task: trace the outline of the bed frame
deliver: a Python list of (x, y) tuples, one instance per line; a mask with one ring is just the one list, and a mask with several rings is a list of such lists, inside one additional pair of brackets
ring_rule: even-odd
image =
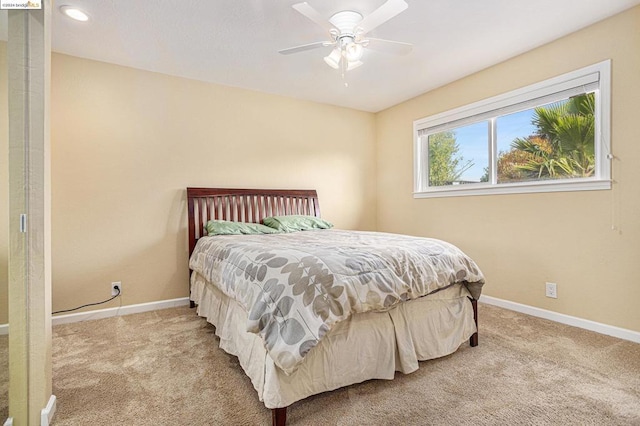
[[(320, 217), (320, 209), (316, 190), (284, 190), (250, 189), (208, 188), (196, 188), (188, 187), (187, 192), (189, 244), (189, 258), (193, 252), (197, 240), (205, 234), (205, 226), (207, 221), (216, 219), (239, 222), (260, 223), (265, 217), (296, 214)], [(272, 426), (285, 426), (287, 407), (272, 409)], [(478, 323), (477, 314), (477, 300), (471, 299), (476, 327)], [(478, 345), (478, 332), (470, 337), (470, 346), (474, 347)], [(194, 301), (190, 301), (190, 307), (195, 307)]]

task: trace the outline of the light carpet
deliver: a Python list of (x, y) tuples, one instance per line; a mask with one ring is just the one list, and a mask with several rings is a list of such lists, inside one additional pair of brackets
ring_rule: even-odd
[[(640, 425), (640, 345), (491, 306), (480, 304), (480, 345), (473, 349), (466, 343), (453, 355), (421, 363), (418, 371), (408, 375), (397, 373), (394, 381), (375, 380), (314, 396), (294, 404), (288, 410), (288, 425)], [(257, 394), (235, 358), (220, 350), (214, 328), (188, 308), (174, 308), (158, 311), (53, 327), (53, 392), (59, 398), (54, 426), (80, 425), (270, 425), (272, 413), (258, 401)]]

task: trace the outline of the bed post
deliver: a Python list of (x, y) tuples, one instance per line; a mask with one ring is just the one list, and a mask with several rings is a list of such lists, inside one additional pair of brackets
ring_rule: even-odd
[[(195, 230), (196, 226), (195, 221), (195, 212), (194, 199), (192, 196), (190, 188), (187, 188), (188, 208), (188, 218), (189, 256), (190, 257), (194, 249), (196, 241), (195, 234)], [(195, 308), (195, 303), (190, 298), (189, 302), (190, 308)], [(189, 295), (191, 295), (191, 288), (189, 284)], [(189, 275), (191, 275), (191, 270), (189, 270)]]
[[(476, 329), (478, 326), (478, 315), (477, 300), (473, 298), (471, 299), (474, 315), (474, 321), (476, 325)], [(471, 336), (470, 341), (470, 347), (474, 347), (478, 346), (478, 331), (477, 331)]]
[(287, 408), (285, 407), (283, 408), (276, 408), (272, 409), (272, 426), (285, 426), (286, 424), (286, 412)]

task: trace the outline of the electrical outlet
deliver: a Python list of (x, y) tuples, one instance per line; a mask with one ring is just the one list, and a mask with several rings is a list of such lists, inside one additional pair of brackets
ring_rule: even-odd
[[(112, 282), (111, 285), (111, 295), (114, 296), (121, 295), (122, 293), (122, 283), (120, 282)], [(118, 289), (115, 288), (117, 287)], [(119, 288), (119, 292), (118, 290)]]
[(546, 282), (546, 296), (552, 298), (557, 298), (557, 285), (556, 283)]

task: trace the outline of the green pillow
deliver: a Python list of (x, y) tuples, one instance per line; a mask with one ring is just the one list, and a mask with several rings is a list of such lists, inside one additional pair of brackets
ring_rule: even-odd
[(270, 234), (279, 233), (279, 231), (264, 225), (255, 223), (233, 222), (221, 220), (209, 220), (205, 226), (208, 235), (230, 235), (253, 234)]
[(333, 224), (320, 218), (314, 216), (300, 215), (288, 215), (286, 216), (278, 216), (268, 217), (263, 220), (263, 223), (267, 226), (282, 232), (291, 232), (318, 229), (329, 229), (333, 227)]

